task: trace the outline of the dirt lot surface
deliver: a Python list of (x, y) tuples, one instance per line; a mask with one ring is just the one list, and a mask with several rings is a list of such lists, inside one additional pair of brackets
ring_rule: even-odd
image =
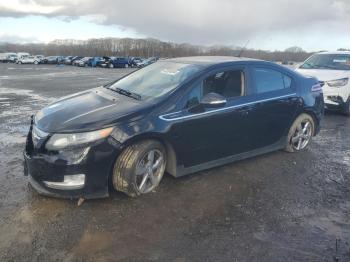
[(316, 137), (308, 150), (295, 155), (279, 151), (177, 179), (166, 174), (157, 191), (136, 199), (131, 199), (120, 193), (112, 192), (110, 198), (86, 202), (78, 208), (76, 201), (54, 199), (40, 196), (28, 186), (27, 177), (23, 177), (22, 154), (30, 116), (42, 107), (61, 96), (101, 85), (130, 71), (126, 69), (95, 69), (64, 66), (26, 65), (0, 64), (0, 261), (300, 261), (350, 261), (350, 118), (334, 113), (326, 114), (320, 135)]

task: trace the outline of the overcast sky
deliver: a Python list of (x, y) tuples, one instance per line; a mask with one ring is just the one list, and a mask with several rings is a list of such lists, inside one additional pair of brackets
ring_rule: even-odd
[(250, 39), (249, 47), (274, 50), (282, 50), (291, 46), (299, 46), (309, 51), (326, 50), (334, 50), (341, 47), (350, 48), (350, 0), (177, 0), (167, 1), (163, 0), (0, 0), (0, 41), (21, 42), (48, 42), (52, 40), (69, 38), (80, 39), (107, 37), (152, 37), (167, 41), (182, 42), (210, 45), (216, 44), (242, 46)]

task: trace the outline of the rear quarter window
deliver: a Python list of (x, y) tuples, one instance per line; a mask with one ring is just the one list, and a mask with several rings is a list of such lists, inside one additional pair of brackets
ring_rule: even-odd
[(253, 68), (253, 71), (256, 89), (256, 93), (264, 93), (283, 89), (287, 88), (291, 88), (292, 84), (292, 78), (276, 70), (271, 69), (267, 68)]

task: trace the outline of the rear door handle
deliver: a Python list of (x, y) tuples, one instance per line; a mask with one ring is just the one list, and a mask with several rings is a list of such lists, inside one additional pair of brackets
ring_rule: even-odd
[(242, 109), (244, 108), (238, 110), (238, 112), (242, 115), (248, 115), (250, 111), (250, 109), (246, 108)]
[(246, 106), (242, 108), (238, 109), (238, 112), (242, 114), (243, 115), (248, 115), (253, 109), (254, 111), (254, 105), (248, 105), (250, 106)]

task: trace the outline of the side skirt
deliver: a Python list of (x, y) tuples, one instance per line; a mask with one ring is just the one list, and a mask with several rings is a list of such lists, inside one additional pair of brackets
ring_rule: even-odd
[(179, 177), (187, 175), (193, 173), (220, 166), (241, 160), (264, 154), (282, 149), (285, 145), (286, 137), (283, 137), (281, 140), (271, 145), (265, 147), (231, 156), (215, 160), (201, 164), (185, 168), (184, 166), (177, 166), (176, 173), (177, 174), (173, 176), (175, 177)]

